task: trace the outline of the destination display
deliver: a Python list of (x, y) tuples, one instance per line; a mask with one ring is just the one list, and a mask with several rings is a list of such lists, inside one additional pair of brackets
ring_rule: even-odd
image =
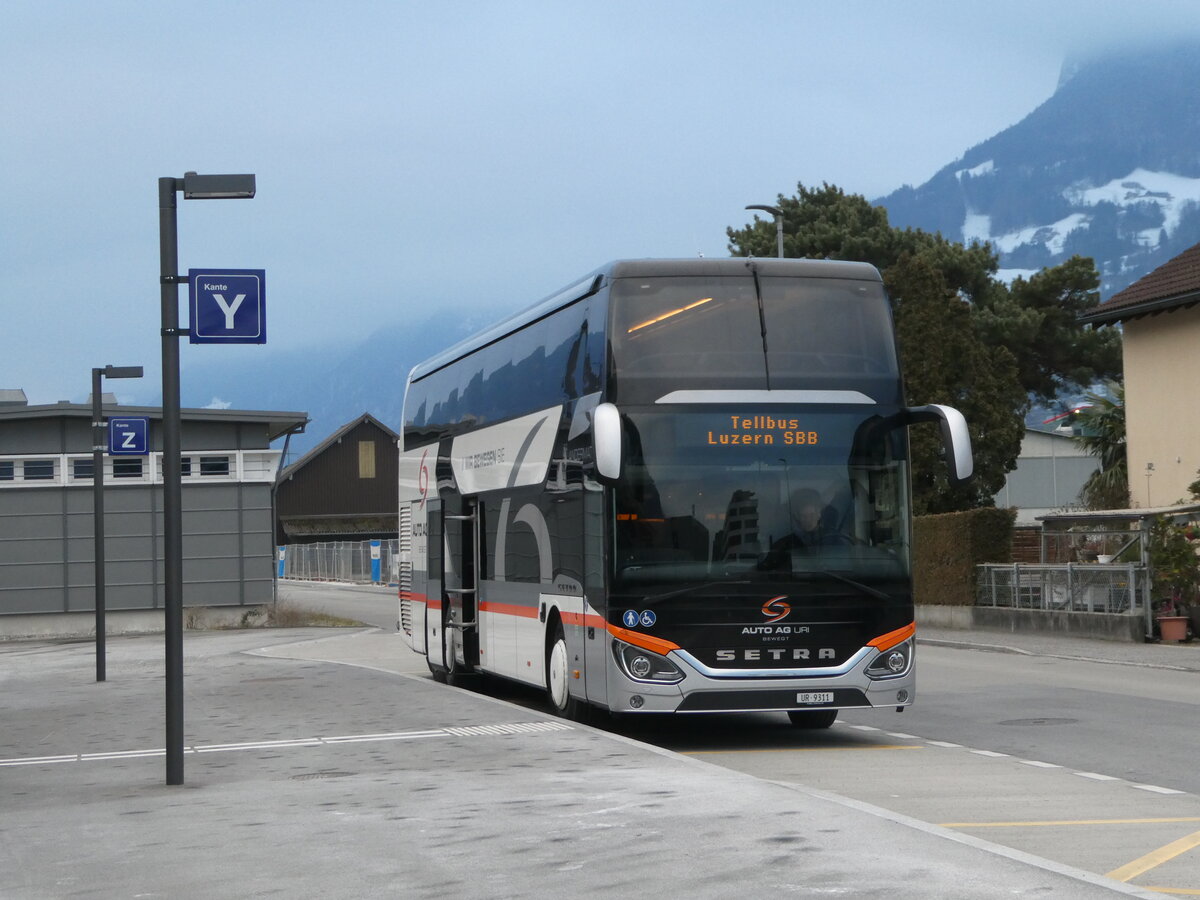
[(777, 443), (785, 445), (815, 445), (819, 443), (820, 433), (809, 425), (805, 419), (796, 417), (778, 418), (768, 415), (728, 415), (726, 427), (706, 430), (706, 443), (710, 445), (773, 445)]

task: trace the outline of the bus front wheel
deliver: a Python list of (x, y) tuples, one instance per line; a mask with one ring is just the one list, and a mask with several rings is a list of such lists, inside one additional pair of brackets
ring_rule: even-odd
[(787, 713), (792, 725), (799, 728), (808, 729), (825, 729), (831, 727), (837, 718), (838, 711), (833, 709), (823, 709), (821, 710), (794, 710)]
[(561, 621), (556, 621), (552, 635), (548, 645), (546, 667), (546, 684), (547, 696), (554, 711), (559, 716), (573, 720), (579, 720), (582, 714), (582, 703), (571, 695), (569, 687), (570, 673), (569, 654)]

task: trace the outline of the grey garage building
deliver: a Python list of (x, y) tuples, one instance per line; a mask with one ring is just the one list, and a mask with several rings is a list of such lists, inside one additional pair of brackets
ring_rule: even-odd
[[(65, 633), (82, 630), (83, 614), (94, 612), (91, 404), (28, 405), (21, 390), (0, 392), (0, 634)], [(184, 607), (224, 608), (262, 605), (274, 598), (274, 486), (282, 452), (271, 443), (305, 429), (307, 413), (184, 408), (181, 416)], [(116, 614), (141, 612), (148, 628), (160, 623), (163, 600), (162, 425), (159, 407), (133, 407), (104, 403), (104, 416), (148, 418), (150, 454), (146, 456), (105, 457), (106, 608)]]

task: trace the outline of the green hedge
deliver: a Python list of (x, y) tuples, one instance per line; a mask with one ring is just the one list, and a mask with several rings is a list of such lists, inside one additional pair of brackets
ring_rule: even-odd
[(974, 604), (976, 587), (976, 566), (982, 563), (1011, 562), (1013, 530), (1016, 514), (1016, 509), (980, 508), (963, 512), (915, 517), (913, 527), (913, 565), (914, 599), (917, 604), (969, 606)]

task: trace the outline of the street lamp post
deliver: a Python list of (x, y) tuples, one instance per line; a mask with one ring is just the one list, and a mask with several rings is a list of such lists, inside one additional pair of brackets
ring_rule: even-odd
[(96, 650), (96, 682), (106, 681), (105, 568), (104, 460), (106, 445), (105, 424), (102, 417), (102, 378), (139, 378), (143, 376), (143, 367), (116, 367), (109, 365), (102, 368), (92, 368), (93, 495), (94, 543), (94, 579)]
[(759, 210), (767, 212), (773, 215), (776, 227), (777, 247), (777, 254), (778, 258), (784, 258), (783, 215), (782, 210), (778, 207), (767, 205), (749, 205), (745, 207), (748, 210)]
[(182, 503), (179, 350), (178, 292), (177, 193), (181, 191), (186, 199), (218, 199), (253, 198), (256, 190), (255, 175), (201, 175), (188, 171), (183, 178), (163, 177), (158, 180), (159, 202), (163, 420), (162, 454), (164, 529), (164, 594), (166, 685), (166, 784), (183, 785), (183, 744), (182, 547)]

